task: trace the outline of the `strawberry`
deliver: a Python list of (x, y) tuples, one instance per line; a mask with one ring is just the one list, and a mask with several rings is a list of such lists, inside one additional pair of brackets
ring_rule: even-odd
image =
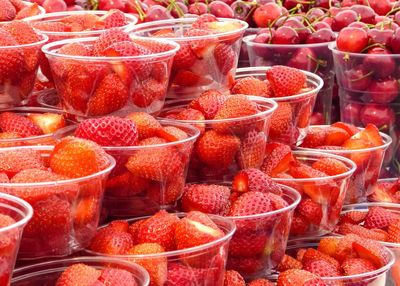
[(241, 95), (231, 95), (226, 99), (213, 119), (222, 119), (237, 118), (249, 116), (253, 115), (258, 113), (258, 108), (256, 103), (247, 98), (247, 96)]
[(21, 0), (9, 0), (10, 3), (16, 8), (17, 12), (21, 10), (22, 9), (28, 5)]
[(348, 169), (346, 165), (342, 162), (336, 159), (332, 158), (321, 158), (323, 159), (319, 159), (312, 164), (312, 168), (313, 168), (326, 174), (332, 176), (344, 173), (348, 171)]
[(68, 55), (83, 56), (90, 56), (92, 52), (89, 46), (82, 43), (70, 43), (65, 45), (64, 45), (59, 49), (57, 53), (60, 54)]
[(10, 21), (14, 19), (16, 15), (16, 10), (9, 0), (0, 0), (0, 20), (1, 22), (6, 21)]
[(362, 139), (372, 144), (372, 146), (380, 146), (384, 144), (383, 140), (380, 134), (379, 135), (379, 130), (375, 125), (371, 124), (367, 124), (365, 128), (361, 131), (360, 131), (351, 137), (351, 139)]
[(176, 225), (175, 232), (175, 240), (177, 249), (183, 249), (197, 246), (205, 244), (211, 242), (220, 238), (224, 236), (224, 232), (205, 214), (195, 211), (193, 211), (188, 213), (186, 217), (182, 218)]
[(391, 223), (397, 220), (400, 220), (400, 216), (397, 215), (392, 212), (391, 211), (381, 207), (370, 207), (364, 221), (364, 225), (366, 228), (373, 229), (371, 228), (383, 229), (387, 228)]
[(148, 107), (158, 100), (164, 99), (166, 92), (166, 87), (164, 83), (161, 83), (154, 79), (150, 77), (142, 81), (138, 85), (137, 89), (134, 90), (132, 94), (132, 101), (137, 107), (144, 108)]
[(17, 222), (11, 217), (7, 215), (1, 214), (0, 215), (0, 228), (3, 228), (11, 225), (15, 223)]
[(292, 235), (301, 235), (305, 234), (309, 227), (309, 223), (307, 219), (301, 215), (297, 213), (295, 213), (293, 217), (291, 226), (290, 233)]
[(221, 134), (213, 130), (208, 130), (198, 139), (195, 146), (195, 150), (196, 154), (201, 161), (208, 166), (212, 168), (218, 168), (225, 169), (229, 167), (233, 162), (234, 158), (240, 147), (240, 140), (236, 136), (228, 134)]
[(61, 275), (56, 282), (55, 286), (63, 286), (84, 285), (94, 285), (100, 276), (101, 272), (95, 268), (84, 264), (78, 263), (80, 264), (74, 264), (65, 269)]
[(112, 229), (116, 231), (127, 232), (128, 232), (129, 228), (129, 223), (127, 221), (121, 220), (115, 220), (111, 222), (107, 227)]
[(259, 273), (265, 268), (265, 264), (263, 263), (263, 259), (258, 257), (246, 257), (248, 258), (230, 256), (227, 263), (227, 269), (234, 269), (244, 275), (250, 275), (255, 273)]
[(0, 172), (0, 183), (9, 183), (10, 181), (6, 173), (2, 172)]
[(368, 260), (367, 259), (359, 258), (348, 258), (343, 261), (342, 266), (343, 271), (346, 276), (361, 274), (374, 271), (377, 270), (376, 266)]
[(117, 43), (125, 41), (130, 41), (130, 39), (129, 35), (118, 28), (113, 28), (108, 30), (101, 34), (99, 38), (97, 39), (93, 45), (94, 53), (95, 55), (100, 56), (105, 55), (103, 54), (107, 48), (115, 43)]
[(315, 148), (322, 145), (323, 142), (325, 142), (326, 132), (326, 128), (314, 127), (313, 128), (309, 128), (308, 132), (301, 145), (302, 147), (311, 148)]
[(278, 107), (272, 115), (271, 120), (269, 132), (269, 136), (272, 138), (278, 138), (280, 137), (291, 127), (292, 123), (293, 112), (292, 109), (291, 104), (286, 102), (279, 102)]
[(216, 46), (213, 53), (216, 64), (219, 70), (223, 75), (227, 75), (235, 66), (236, 61), (236, 57), (235, 53), (230, 45), (224, 43), (220, 43), (216, 45)]
[[(346, 150), (357, 150), (369, 148), (373, 147), (372, 143), (363, 139), (357, 139), (353, 138), (355, 135), (343, 143), (342, 147)], [(363, 166), (363, 164), (367, 164), (369, 162), (371, 155), (371, 153), (366, 151), (367, 152), (359, 152), (349, 153), (348, 158), (354, 162), (357, 166)]]
[(58, 21), (52, 22), (54, 21), (47, 21), (43, 22), (36, 22), (32, 23), (33, 27), (38, 30), (40, 31), (57, 32), (71, 32), (71, 30), (70, 26), (64, 23)]
[(88, 196), (81, 199), (76, 205), (74, 211), (74, 223), (75, 231), (82, 229), (83, 234), (88, 225), (98, 225), (98, 218), (97, 216), (101, 207), (101, 201), (93, 196)]
[(354, 125), (342, 122), (338, 121), (340, 122), (336, 122), (331, 125), (333, 127), (335, 127), (343, 129), (351, 136), (352, 136), (359, 132), (359, 129), (355, 126)]
[(290, 165), (294, 160), (294, 157), (291, 151), (290, 146), (284, 144), (278, 143), (268, 143), (266, 147), (266, 153), (264, 161), (261, 167), (261, 170), (268, 175), (272, 177), (276, 177), (276, 175), (285, 172), (289, 169)]
[(400, 243), (400, 221), (396, 221), (391, 223), (390, 223), (388, 227), (388, 236), (387, 241), (389, 242), (396, 243)]
[[(174, 177), (177, 174), (182, 172), (185, 163), (182, 156), (184, 156), (173, 146), (168, 147), (164, 146), (160, 146), (162, 147), (146, 148), (142, 149), (135, 152), (130, 156), (125, 166), (133, 175), (160, 182), (163, 182)], [(142, 140), (141, 145), (145, 145)], [(144, 141), (151, 139), (150, 137)], [(166, 142), (165, 140), (160, 142)]]
[(110, 9), (106, 14), (102, 16), (96, 24), (96, 27), (102, 29), (109, 29), (111, 28), (124, 26), (128, 23), (126, 18), (123, 12), (117, 9)]
[(296, 269), (292, 269), (284, 272), (280, 273), (278, 277), (277, 286), (290, 286), (294, 285), (299, 286), (326, 286), (326, 284), (316, 275), (307, 271), (303, 270)]
[(29, 44), (37, 42), (43, 39), (32, 27), (30, 24), (24, 21), (13, 21), (11, 22), (1, 26), (2, 29), (9, 32), (12, 37), (16, 40), (18, 44), (24, 45), (25, 44)]
[(138, 132), (135, 124), (132, 120), (111, 116), (106, 116), (101, 118), (87, 119), (81, 122), (75, 131), (75, 136), (81, 138), (91, 140), (102, 146), (133, 146), (137, 144), (138, 140)]
[(325, 138), (324, 143), (319, 145), (334, 146), (339, 146), (343, 145), (344, 142), (350, 138), (350, 136), (347, 131), (341, 128), (330, 126), (326, 129), (325, 134)]
[(196, 18), (196, 20), (192, 23), (191, 27), (197, 29), (204, 29), (208, 28), (208, 24), (213, 22), (217, 22), (218, 20), (215, 15), (209, 14), (203, 14)]
[(6, 174), (10, 177), (13, 177), (17, 173), (23, 170), (30, 169), (45, 169), (44, 161), (41, 155), (37, 150), (29, 149), (17, 149), (13, 150), (6, 150), (0, 151), (0, 172), (4, 172)]
[(310, 199), (305, 199), (300, 202), (300, 203), (297, 209), (300, 214), (313, 224), (318, 225), (320, 224), (323, 216), (323, 213), (321, 205), (317, 203)]
[(29, 5), (21, 9), (16, 15), (15, 20), (19, 20), (34, 16), (38, 15), (42, 12), (41, 11), (38, 4), (36, 3), (31, 4), (33, 5)]
[(132, 236), (134, 244), (136, 245), (138, 240), (138, 231), (141, 225), (146, 222), (147, 219), (140, 219), (135, 221), (128, 227), (128, 231), (127, 232)]
[(108, 167), (110, 163), (104, 150), (94, 142), (73, 137), (67, 137), (60, 140), (56, 145), (50, 157), (50, 168), (56, 173), (60, 175), (72, 178), (77, 178), (87, 176), (101, 171)]
[(182, 69), (179, 69), (173, 77), (172, 83), (175, 85), (181, 86), (188, 87), (199, 85), (201, 85), (202, 77), (199, 75), (191, 71)]
[[(268, 237), (265, 233), (261, 233), (256, 231), (249, 231), (245, 230), (240, 233), (237, 233), (232, 239), (229, 246), (229, 256), (242, 257), (249, 258), (258, 256), (262, 254), (268, 244)], [(241, 227), (241, 224), (238, 225)]]
[(91, 97), (88, 102), (87, 109), (87, 113), (92, 116), (105, 115), (117, 111), (126, 105), (129, 97), (129, 91), (123, 83), (116, 74), (111, 73), (106, 76), (100, 83), (94, 93)]
[(265, 97), (273, 97), (272, 89), (271, 88), (268, 81), (263, 81), (254, 77), (250, 76), (248, 77), (241, 78), (236, 81), (231, 89), (231, 93), (234, 94), (241, 94), (258, 96)]
[(174, 114), (170, 114), (166, 117), (169, 118), (171, 118), (179, 120), (191, 120), (201, 121), (205, 119), (205, 118), (202, 112), (199, 111), (191, 108), (186, 108), (184, 109), (179, 111), (178, 113)]
[(249, 169), (245, 169), (237, 173), (234, 178), (232, 183), (232, 187), (233, 191), (242, 192), (247, 192), (254, 191), (261, 192), (265, 193), (270, 192), (280, 195), (282, 191), (279, 185), (273, 181), (272, 181), (270, 177), (258, 169), (251, 168)]
[(376, 230), (371, 229), (371, 230), (364, 227), (360, 225), (354, 225), (346, 223), (340, 225), (338, 229), (338, 233), (345, 235), (348, 234), (355, 234), (363, 238), (366, 238), (381, 241), (385, 241), (387, 240), (387, 236), (388, 234), (382, 230), (374, 231)]
[(304, 254), (302, 260), (303, 265), (310, 262), (311, 261), (319, 260), (323, 260), (334, 266), (335, 269), (339, 271), (340, 269), (340, 263), (334, 258), (330, 256), (312, 248), (308, 248)]
[(375, 266), (379, 268), (387, 265), (391, 258), (389, 253), (388, 253), (383, 245), (376, 241), (365, 239), (359, 239), (353, 242), (352, 246), (354, 250), (360, 258), (364, 258), (372, 262)]
[(204, 283), (207, 285), (208, 282), (215, 282), (213, 277), (210, 274), (208, 269), (197, 268), (193, 268), (179, 263), (173, 262), (168, 265), (168, 276), (166, 284), (163, 286), (184, 286), (188, 285), (195, 284), (195, 285)]
[(191, 101), (188, 107), (194, 109), (198, 110), (204, 114), (205, 119), (213, 119), (219, 110), (223, 105), (225, 101), (227, 98), (227, 96), (223, 94), (216, 90), (211, 89), (202, 93), (199, 97)]
[(180, 48), (174, 57), (174, 59), (172, 69), (174, 71), (181, 70), (185, 70), (189, 69), (196, 63), (197, 59), (196, 55), (192, 50), (189, 43), (183, 42), (181, 43), (180, 44)]
[(275, 97), (280, 97), (294, 95), (298, 93), (303, 87), (306, 83), (306, 75), (300, 70), (293, 68), (282, 66), (274, 66), (266, 71), (266, 76), (269, 81)]
[[(212, 33), (213, 32), (207, 30), (190, 28), (184, 33), (184, 37), (197, 37), (197, 39), (194, 39), (189, 42), (190, 46), (190, 47), (197, 57), (201, 59), (208, 50), (211, 46), (212, 48), (216, 41), (216, 40), (210, 37), (206, 39), (205, 40), (203, 36), (211, 35)], [(200, 38), (203, 37), (203, 39)]]
[(175, 243), (174, 239), (175, 233), (175, 227), (179, 220), (174, 214), (170, 214), (162, 210), (155, 214), (149, 218), (144, 222), (139, 225), (137, 232), (137, 239), (138, 243), (157, 243), (163, 247), (166, 251), (175, 250)]
[(149, 274), (151, 283), (150, 285), (164, 285), (167, 279), (168, 271), (168, 261), (166, 256), (161, 256), (154, 258), (150, 258), (146, 259), (146, 255), (151, 254), (163, 253), (165, 251), (162, 246), (156, 243), (144, 243), (133, 246), (126, 254), (128, 255), (139, 256), (137, 257), (128, 259), (131, 261), (138, 264), (146, 269)]
[(161, 124), (151, 115), (147, 113), (143, 112), (134, 112), (125, 117), (135, 123), (138, 131), (138, 139), (141, 140), (151, 137), (156, 136), (161, 128), (162, 128)]
[(261, 278), (254, 280), (249, 283), (248, 286), (272, 286), (276, 285), (274, 283), (262, 278)]
[(41, 135), (43, 134), (42, 130), (31, 121), (27, 118), (11, 112), (4, 112), (0, 114), (0, 129), (5, 132), (15, 133), (22, 137), (28, 137)]
[(280, 273), (281, 272), (291, 269), (302, 269), (303, 267), (302, 263), (296, 259), (289, 255), (285, 254), (283, 258), (279, 264), (278, 263), (277, 269)]
[(241, 145), (240, 150), (238, 154), (238, 162), (241, 169), (250, 168), (260, 168), (264, 160), (265, 154), (265, 150), (267, 142), (267, 138), (264, 132), (260, 132), (256, 130), (249, 130), (244, 136), (241, 141)]
[(45, 113), (41, 114), (31, 113), (26, 117), (30, 120), (37, 126), (39, 127), (44, 134), (50, 134), (66, 126), (66, 122), (64, 116), (60, 114), (52, 113)]
[(225, 272), (224, 277), (224, 285), (222, 286), (246, 286), (246, 284), (244, 279), (237, 271), (231, 270), (229, 270)]
[(186, 132), (179, 128), (172, 126), (168, 126), (164, 127), (158, 131), (158, 135), (162, 138), (170, 142), (180, 141), (188, 138), (188, 136)]
[(44, 182), (57, 181), (65, 179), (65, 178), (59, 175), (47, 170), (39, 169), (24, 169), (26, 170), (22, 170), (13, 176), (10, 181), (12, 183), (29, 183)]
[(337, 250), (338, 246), (340, 242), (340, 238), (328, 237), (320, 240), (317, 250), (328, 255), (333, 257), (335, 254)]
[(235, 201), (231, 207), (229, 214), (231, 216), (242, 216), (258, 214), (269, 212), (274, 210), (271, 201), (267, 195), (263, 193), (259, 192), (247, 192), (242, 195)]
[(305, 263), (303, 269), (310, 272), (315, 274), (321, 277), (336, 277), (341, 276), (341, 274), (333, 265), (326, 261), (321, 259), (320, 260), (316, 259), (317, 260), (310, 260)]
[(99, 230), (91, 241), (89, 248), (91, 250), (98, 253), (112, 255), (125, 254), (134, 246), (132, 237), (129, 233), (115, 230), (114, 228), (106, 227)]
[(88, 14), (81, 14), (71, 15), (64, 17), (59, 20), (59, 22), (64, 23), (71, 27), (71, 31), (74, 32), (78, 32), (86, 30), (90, 30), (95, 26), (97, 21), (99, 20), (99, 16), (92, 14), (86, 13)]
[(339, 222), (340, 224), (344, 223), (359, 224), (363, 222), (364, 221), (367, 214), (367, 212), (361, 211), (350, 211), (341, 215), (340, 221)]
[(228, 187), (216, 185), (196, 184), (187, 184), (184, 189), (184, 193), (181, 201), (182, 207), (185, 212), (194, 211), (200, 211), (205, 213), (221, 215), (225, 215), (229, 209), (229, 204), (230, 190)]
[(134, 274), (126, 270), (121, 269), (107, 268), (102, 270), (100, 276), (98, 279), (98, 281), (103, 284), (99, 284), (101, 285), (116, 286), (138, 286)]

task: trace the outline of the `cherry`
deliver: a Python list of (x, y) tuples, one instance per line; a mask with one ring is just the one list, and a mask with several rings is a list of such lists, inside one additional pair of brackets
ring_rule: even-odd
[(329, 17), (325, 17), (327, 18), (323, 18), (322, 21), (322, 22), (326, 23), (331, 27), (333, 22), (333, 18)]
[(398, 54), (400, 53), (400, 28), (397, 28), (392, 36), (390, 43), (391, 51), (392, 49), (393, 53)]
[(347, 89), (351, 91), (362, 91), (366, 90), (371, 82), (371, 72), (368, 71), (364, 69), (362, 65), (360, 65), (345, 71), (344, 72), (342, 79), (342, 85)]
[(240, 1), (236, 1), (231, 4), (231, 7), (234, 13), (234, 17), (237, 19), (246, 21), (248, 20), (253, 6), (250, 4), (246, 2)]
[(65, 11), (67, 10), (67, 6), (65, 2), (62, 0), (45, 0), (42, 5), (44, 9), (45, 9), (47, 13), (56, 12), (60, 12)]
[(319, 21), (312, 24), (312, 25), (315, 30), (318, 30), (326, 28), (327, 29), (331, 30), (331, 26), (328, 23)]
[(363, 61), (364, 67), (368, 70), (373, 71), (374, 77), (379, 78), (384, 78), (390, 76), (395, 70), (396, 65), (394, 60), (390, 52), (386, 49), (379, 47), (374, 47), (368, 52)]
[[(270, 48), (263, 46), (254, 45), (253, 47), (254, 51), (258, 56), (262, 57), (267, 58), (273, 55), (273, 51)], [(273, 31), (272, 29), (272, 35), (269, 31), (257, 35), (254, 39), (254, 43), (258, 43), (262, 44), (271, 43)]]
[(395, 30), (400, 26), (396, 24), (396, 23), (391, 20), (390, 21), (384, 20), (385, 21), (377, 22), (375, 26), (375, 27), (381, 29), (388, 29)]
[(333, 1), (327, 0), (315, 0), (314, 3), (314, 7), (318, 7), (328, 9), (331, 7), (333, 7), (340, 2), (338, 1), (340, 0), (331, 0)]
[(307, 29), (301, 21), (296, 18), (289, 18), (283, 25), (283, 26), (292, 27), (297, 32), (301, 43), (304, 43), (307, 38), (311, 33), (311, 32), (308, 28)]
[(234, 13), (230, 6), (222, 1), (216, 0), (217, 1), (212, 1), (208, 6), (211, 14), (215, 15), (216, 17), (225, 18), (232, 18), (234, 17)]
[(295, 68), (309, 71), (313, 72), (316, 70), (318, 62), (317, 56), (315, 54), (310, 48), (299, 48), (294, 54), (287, 63), (287, 67), (288, 66)]
[(311, 117), (310, 120), (310, 125), (323, 125), (325, 122), (324, 118), (322, 113), (318, 112), (314, 112)]
[(379, 15), (385, 16), (387, 14), (391, 11), (392, 7), (392, 6), (389, 0), (368, 0), (369, 6)]
[(199, 15), (206, 14), (208, 12), (208, 8), (206, 4), (201, 2), (197, 2), (197, 3), (190, 4), (188, 8), (188, 12), (192, 14)]
[(357, 13), (358, 16), (360, 21), (369, 24), (375, 24), (375, 17), (376, 13), (375, 12), (371, 7), (364, 5), (354, 5), (350, 7), (351, 10)]
[(333, 17), (335, 17), (339, 12), (344, 11), (344, 8), (340, 8), (335, 6), (332, 6), (329, 10), (330, 15)]
[(368, 35), (366, 31), (360, 28), (346, 27), (340, 31), (338, 36), (337, 39), (337, 48), (341, 51), (347, 52), (358, 53), (365, 49), (368, 44)]
[(333, 17), (332, 28), (335, 31), (339, 31), (344, 28), (348, 26), (351, 23), (357, 21), (357, 13), (351, 10), (345, 10), (340, 12), (335, 16)]
[(188, 7), (183, 3), (179, 2), (175, 2), (175, 6), (177, 7), (173, 7), (171, 11), (171, 15), (175, 18), (179, 18), (183, 15), (188, 12)]
[(360, 123), (360, 115), (362, 107), (362, 105), (357, 103), (347, 101), (343, 101), (345, 102), (342, 102), (341, 115), (341, 120), (345, 122), (351, 123), (355, 125), (359, 125)]
[(329, 29), (325, 28), (318, 30), (315, 32), (309, 35), (306, 41), (307, 44), (321, 43), (334, 41), (336, 37), (333, 31)]
[(377, 103), (387, 104), (391, 102), (396, 99), (399, 91), (399, 86), (398, 82), (394, 79), (384, 79), (386, 80), (374, 81), (369, 85), (368, 92), (372, 100)]
[(322, 18), (325, 14), (325, 13), (322, 9), (318, 8), (312, 8), (307, 12), (306, 16), (310, 22), (313, 22)]
[(122, 11), (126, 10), (125, 9), (125, 2), (127, 1), (119, 0), (102, 0), (98, 1), (98, 9), (101, 10), (105, 10), (118, 9)]
[(266, 3), (256, 9), (253, 15), (253, 19), (257, 26), (260, 27), (267, 27), (276, 19), (282, 15), (283, 15), (284, 11), (282, 9), (278, 4), (274, 3)]
[(394, 124), (395, 120), (395, 113), (392, 108), (386, 106), (371, 104), (367, 104), (367, 105), (363, 107), (360, 113), (360, 119), (364, 126), (370, 123), (375, 125), (380, 129), (388, 129)]
[(145, 22), (150, 22), (160, 20), (165, 20), (173, 18), (169, 11), (168, 12), (167, 8), (160, 5), (152, 5), (148, 10), (146, 14)]
[(284, 5), (285, 8), (289, 10), (294, 8), (298, 5), (301, 4), (301, 10), (303, 11), (307, 11), (309, 9), (309, 5), (304, 2), (306, 1), (290, 0), (285, 0), (283, 5)]
[(400, 11), (399, 11), (397, 12), (396, 12), (393, 18), (394, 22), (399, 25), (400, 25)]
[(386, 29), (384, 30), (375, 28), (371, 28), (373, 29), (368, 30), (368, 35), (370, 40), (370, 44), (377, 44), (375, 43), (381, 44), (387, 46), (389, 46), (392, 36), (394, 33), (394, 31), (390, 29)]
[(67, 9), (67, 11), (80, 11), (84, 10), (82, 6), (76, 5), (71, 5), (73, 6), (68, 6)]
[(365, 30), (366, 31), (370, 30), (369, 29), (368, 25), (366, 23), (360, 22), (355, 22), (351, 23), (348, 27), (361, 28)]
[(275, 44), (298, 44), (300, 43), (300, 39), (298, 34), (293, 28), (285, 26), (283, 26), (278, 28), (272, 38), (272, 43)]

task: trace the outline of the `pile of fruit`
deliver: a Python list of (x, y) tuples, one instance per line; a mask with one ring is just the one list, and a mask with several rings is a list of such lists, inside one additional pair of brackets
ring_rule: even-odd
[(5, 22), (15, 20), (20, 20), (29, 17), (41, 14), (44, 14), (45, 11), (41, 10), (42, 8), (36, 3), (31, 3), (26, 1), (18, 0), (2, 0), (0, 3), (0, 22)]

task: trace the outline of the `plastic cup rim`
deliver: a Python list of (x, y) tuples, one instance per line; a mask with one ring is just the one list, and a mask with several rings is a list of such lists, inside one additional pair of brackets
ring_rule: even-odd
[[(339, 55), (344, 54), (342, 55), (347, 55), (355, 57), (364, 57), (368, 56), (368, 54), (362, 53), (347, 52), (338, 50), (337, 47), (336, 41), (329, 43), (328, 47), (334, 54)], [(398, 58), (399, 56), (399, 54), (374, 54), (373, 57), (383, 57)]]
[(253, 34), (254, 35), (249, 35), (244, 37), (243, 40), (248, 46), (267, 47), (272, 48), (288, 48), (290, 49), (307, 48), (307, 47), (312, 48), (325, 47), (323, 46), (329, 47), (329, 45), (336, 42), (336, 40), (321, 43), (303, 44), (275, 44), (261, 43), (257, 43), (253, 42), (253, 41), (257, 35)]
[(0, 199), (4, 199), (8, 200), (4, 203), (11, 202), (16, 203), (21, 207), (25, 208), (24, 216), (23, 218), (12, 224), (8, 226), (1, 228), (0, 229), (0, 233), (6, 232), (13, 229), (22, 227), (22, 226), (26, 225), (33, 215), (33, 209), (31, 205), (29, 203), (22, 199), (18, 197), (4, 193), (0, 193)]
[(20, 44), (12, 46), (0, 46), (0, 52), (1, 50), (12, 49), (22, 49), (29, 48), (42, 45), (46, 43), (49, 39), (47, 35), (42, 34), (38, 34), (42, 39), (38, 41), (32, 43), (24, 44)]

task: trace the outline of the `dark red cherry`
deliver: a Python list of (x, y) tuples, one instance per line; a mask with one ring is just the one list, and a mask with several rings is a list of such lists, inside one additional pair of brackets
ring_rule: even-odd
[(395, 120), (395, 113), (391, 107), (380, 105), (368, 104), (363, 107), (360, 113), (360, 118), (363, 125), (371, 124), (375, 124), (379, 129), (387, 129), (394, 124)]
[(300, 43), (300, 39), (298, 33), (293, 28), (285, 26), (283, 26), (278, 28), (272, 38), (272, 43), (275, 44), (298, 44)]
[(389, 46), (392, 36), (394, 33), (394, 31), (390, 29), (380, 29), (374, 28), (369, 30), (368, 31), (368, 36), (370, 40), (370, 44), (381, 44), (387, 46)]
[(306, 41), (307, 44), (320, 43), (329, 42), (334, 41), (336, 37), (334, 32), (332, 30), (325, 28), (316, 31), (309, 35)]
[(341, 51), (347, 52), (358, 53), (360, 52), (367, 47), (368, 43), (368, 35), (366, 31), (360, 28), (346, 27), (340, 31), (337, 40), (337, 48)]
[(395, 70), (396, 65), (392, 55), (388, 50), (380, 47), (375, 47), (369, 50), (363, 61), (363, 66), (364, 64), (365, 69), (369, 70), (373, 72), (373, 76), (377, 78), (385, 78), (391, 75)]
[(351, 69), (344, 71), (343, 77), (341, 78), (342, 84), (347, 90), (353, 91), (357, 91), (362, 92), (366, 90), (371, 82), (371, 72), (366, 70), (362, 65), (359, 65)]
[(304, 43), (305, 42), (307, 38), (311, 33), (310, 29), (306, 28), (304, 24), (302, 22), (295, 18), (291, 18), (284, 23), (283, 26), (291, 27), (292, 28), (297, 32), (300, 39), (300, 43)]
[(319, 21), (312, 24), (312, 25), (315, 30), (316, 30), (325, 29), (323, 28), (330, 29), (331, 31), (331, 27), (328, 23)]
[(391, 2), (388, 0), (368, 0), (368, 3), (371, 8), (379, 15), (385, 16), (386, 15), (391, 11), (392, 7)]
[(356, 12), (359, 18), (359, 21), (369, 24), (375, 24), (375, 17), (376, 13), (375, 12), (371, 7), (364, 5), (354, 5), (349, 8), (353, 11)]
[(346, 27), (351, 23), (357, 21), (357, 13), (351, 10), (345, 10), (340, 12), (335, 16), (333, 17), (332, 28), (332, 30), (336, 31), (340, 31), (342, 29)]
[(316, 70), (318, 61), (317, 57), (313, 51), (309, 48), (299, 48), (294, 54), (287, 63), (286, 65), (295, 68), (309, 71), (313, 72)]
[(400, 25), (400, 11), (397, 11), (394, 16), (393, 20), (394, 20), (396, 24)]
[(360, 115), (362, 107), (362, 105), (354, 102), (346, 101), (342, 101), (344, 102), (341, 102), (342, 107), (341, 108), (341, 120), (348, 123), (351, 123), (355, 125), (359, 125), (361, 121), (360, 120)]
[(398, 54), (400, 53), (400, 28), (396, 29), (390, 41), (390, 46), (393, 53)]
[(365, 30), (366, 31), (370, 30), (369, 29), (368, 25), (366, 23), (360, 22), (355, 22), (351, 23), (348, 27), (361, 28)]
[(384, 80), (374, 81), (371, 83), (368, 89), (368, 93), (372, 100), (376, 103), (387, 104), (391, 102), (397, 98), (399, 91), (399, 83), (394, 79), (389, 78)]
[(306, 16), (310, 22), (314, 22), (318, 20), (323, 18), (325, 14), (325, 13), (322, 9), (318, 8), (312, 8), (307, 12)]

